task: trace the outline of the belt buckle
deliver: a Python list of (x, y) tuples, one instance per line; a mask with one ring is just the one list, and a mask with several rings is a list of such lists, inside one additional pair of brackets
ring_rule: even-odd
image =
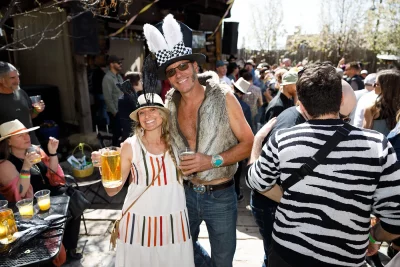
[(196, 193), (203, 194), (206, 192), (206, 189), (205, 185), (202, 184), (198, 185), (193, 184), (193, 189)]

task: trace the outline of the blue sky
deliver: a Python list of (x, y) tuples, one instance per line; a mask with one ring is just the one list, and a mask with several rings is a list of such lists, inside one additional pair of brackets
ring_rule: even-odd
[[(302, 32), (307, 34), (318, 33), (320, 28), (319, 13), (321, 0), (281, 0), (283, 11), (282, 27), (286, 30), (287, 34), (292, 34), (294, 31), (296, 26), (302, 26)], [(249, 6), (250, 4), (255, 5), (269, 0), (235, 0), (231, 13), (232, 15), (228, 21), (235, 21), (240, 22), (239, 29), (238, 47), (242, 48), (242, 37), (252, 26), (249, 18), (251, 9)], [(287, 35), (280, 37), (277, 42), (278, 44), (278, 48), (284, 47)], [(252, 40), (246, 40), (246, 47), (248, 43)]]

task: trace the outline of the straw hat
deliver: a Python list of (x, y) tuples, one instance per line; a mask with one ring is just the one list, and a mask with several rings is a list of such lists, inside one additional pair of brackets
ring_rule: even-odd
[(247, 81), (242, 78), (244, 77), (242, 77), (240, 78), (235, 82), (232, 80), (232, 82), (236, 88), (240, 90), (242, 93), (247, 94), (249, 93), (247, 91), (250, 86), (250, 83)]
[(37, 129), (41, 127), (33, 127), (28, 129), (17, 119), (12, 121), (6, 122), (0, 125), (0, 141), (1, 141), (11, 136), (20, 134), (25, 133), (36, 130)]
[(138, 97), (138, 101), (139, 107), (130, 114), (130, 118), (135, 121), (138, 122), (138, 118), (137, 113), (142, 109), (151, 107), (155, 107), (169, 114), (169, 110), (165, 107), (163, 102), (160, 96), (156, 94), (152, 94), (148, 93), (147, 94), (143, 94)]

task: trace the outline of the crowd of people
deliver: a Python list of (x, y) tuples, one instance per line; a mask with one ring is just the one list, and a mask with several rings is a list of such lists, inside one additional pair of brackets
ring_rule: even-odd
[[(123, 207), (117, 243), (116, 266), (232, 266), (236, 245), (237, 203), (244, 199), (240, 189), (241, 176), (244, 172), (246, 185), (252, 189), (250, 207), (263, 239), (264, 251), (264, 266), (276, 267), (297, 266), (361, 266), (366, 259), (372, 266), (381, 266), (377, 252), (382, 241), (390, 242), (389, 256), (393, 258), (400, 249), (400, 165), (397, 159), (400, 151), (400, 71), (392, 67), (368, 75), (357, 62), (346, 63), (343, 58), (336, 66), (329, 62), (293, 66), (289, 58), (282, 59), (280, 65), (258, 64), (250, 59), (240, 68), (234, 56), (217, 62), (215, 71), (202, 71), (200, 67), (206, 60), (205, 55), (191, 51), (191, 33), (186, 26), (169, 15), (156, 26), (145, 24), (144, 32), (151, 55), (146, 58), (142, 73), (127, 73), (124, 82), (120, 74), (122, 58), (110, 56), (108, 60), (109, 70), (103, 75), (97, 72), (96, 99), (105, 103), (99, 110), (112, 126), (114, 146), (121, 144), (121, 167), (123, 182), (118, 188), (105, 188), (110, 197), (116, 195), (129, 177), (129, 187)], [(63, 183), (63, 174), (57, 159), (58, 140), (51, 139), (48, 146), (49, 156), (43, 155), (41, 164), (32, 164), (32, 154), (25, 152), (32, 142), (28, 133), (33, 133), (31, 118), (36, 113), (27, 97), (23, 97), (26, 114), (2, 119), (0, 127), (0, 194), (12, 201), (27, 197), (44, 187), (52, 188)], [(11, 64), (1, 62), (0, 67), (0, 92), (14, 99), (23, 93), (18, 88), (18, 72)], [(206, 223), (211, 249), (211, 256), (198, 242), (201, 222)], [(76, 244), (64, 243), (68, 251), (75, 252)], [(99, 162), (100, 153), (92, 152), (92, 162)], [(180, 151), (193, 151), (181, 157)], [(371, 226), (371, 215), (376, 223)]]

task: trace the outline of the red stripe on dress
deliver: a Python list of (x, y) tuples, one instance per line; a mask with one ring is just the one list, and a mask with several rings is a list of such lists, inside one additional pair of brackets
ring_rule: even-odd
[(164, 157), (162, 157), (162, 165), (164, 177), (164, 182), (166, 186), (167, 184), (166, 169), (165, 166)]
[(180, 212), (181, 222), (182, 231), (183, 235), (183, 241), (186, 242), (186, 238), (185, 234), (184, 225), (182, 217), (182, 212)]
[(162, 223), (162, 216), (160, 216), (160, 246), (163, 246), (163, 238)]
[(158, 158), (156, 158), (158, 170), (159, 172), (159, 174), (157, 178), (158, 182), (158, 186), (161, 186), (160, 171), (160, 164)]
[(124, 240), (125, 244), (127, 241), (128, 231), (130, 216), (130, 212), (128, 212), (127, 217), (126, 225), (125, 238), (125, 242)]
[(154, 166), (153, 158), (150, 156), (151, 165), (152, 169), (152, 186), (154, 186), (155, 171)]
[(148, 247), (150, 247), (151, 232), (151, 217), (149, 217), (148, 228)]
[(157, 241), (156, 243), (157, 238), (156, 240), (157, 236), (157, 217), (155, 217), (154, 220), (154, 246), (155, 248)]

